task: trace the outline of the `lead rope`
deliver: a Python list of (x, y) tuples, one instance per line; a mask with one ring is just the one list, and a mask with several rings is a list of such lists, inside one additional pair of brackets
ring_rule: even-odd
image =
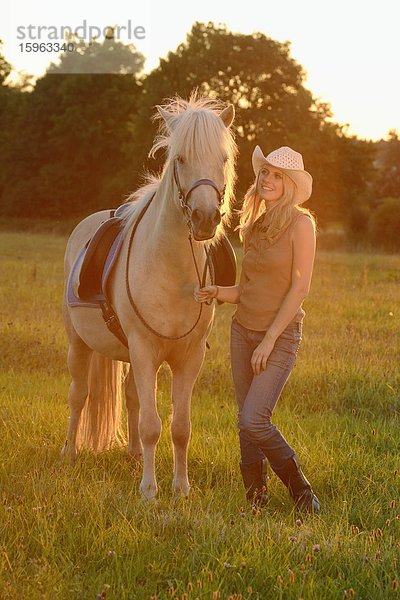
[[(129, 266), (131, 249), (134, 235), (140, 222), (148, 208), (155, 195), (154, 193), (151, 198), (140, 214), (133, 227), (129, 240), (125, 276), (127, 294), (131, 305), (136, 315), (144, 326), (151, 332), (160, 338), (172, 340), (178, 340), (183, 338), (190, 334), (195, 328), (199, 322), (202, 313), (203, 305), (201, 302), (200, 305), (199, 313), (196, 321), (192, 328), (185, 333), (179, 336), (168, 336), (160, 333), (155, 330), (149, 325), (141, 314), (133, 299), (130, 288), (129, 281)], [(206, 260), (204, 266), (203, 275), (201, 279), (197, 263), (195, 258), (191, 234), (189, 234), (189, 239), (193, 258), (200, 287), (203, 287), (205, 283), (207, 271), (209, 264), (209, 254), (206, 247)]]

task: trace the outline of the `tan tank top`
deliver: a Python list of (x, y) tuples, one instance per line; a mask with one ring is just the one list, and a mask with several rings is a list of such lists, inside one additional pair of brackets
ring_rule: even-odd
[[(255, 223), (245, 246), (245, 251), (239, 285), (241, 289), (240, 299), (234, 316), (241, 325), (249, 329), (257, 331), (266, 331), (274, 320), (291, 285), (292, 277), (293, 248), (291, 239), (293, 228), (299, 218), (310, 218), (305, 214), (295, 209), (290, 223), (277, 240), (272, 244), (267, 241), (263, 229), (263, 214)], [(294, 322), (302, 322), (305, 313), (301, 305), (293, 319)]]

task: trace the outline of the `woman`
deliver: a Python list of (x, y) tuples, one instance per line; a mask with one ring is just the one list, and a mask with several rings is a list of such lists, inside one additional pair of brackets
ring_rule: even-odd
[(239, 285), (230, 287), (212, 285), (195, 290), (194, 297), (199, 302), (208, 301), (212, 298), (239, 305), (232, 321), (231, 342), (231, 355), (232, 371), (239, 412), (238, 420), (241, 457), (241, 472), (248, 499), (257, 507), (266, 504), (266, 479), (264, 468), (268, 460), (271, 467), (288, 489), (297, 509), (302, 512), (317, 512), (320, 508), (319, 502), (301, 469), (294, 451), (271, 420), (273, 411), (293, 367), (301, 338), (304, 313), (302, 302), (309, 292), (315, 252), (315, 222), (309, 211), (299, 206), (311, 196), (313, 178), (304, 168), (302, 155), (286, 146), (273, 151), (265, 157), (258, 145), (253, 152), (252, 163), (256, 179), (246, 194), (241, 214), (239, 229), (244, 246), (244, 257)]

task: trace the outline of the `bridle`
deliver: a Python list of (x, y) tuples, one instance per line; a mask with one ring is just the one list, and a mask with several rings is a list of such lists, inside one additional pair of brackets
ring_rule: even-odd
[[(207, 185), (213, 188), (216, 192), (218, 200), (218, 209), (222, 206), (224, 200), (225, 186), (221, 192), (217, 186), (211, 179), (205, 178), (195, 181), (185, 194), (182, 188), (179, 177), (177, 165), (180, 159), (178, 155), (174, 160), (173, 172), (174, 176), (174, 180), (178, 190), (178, 195), (181, 207), (184, 213), (185, 219), (189, 229), (189, 234), (188, 238), (190, 243), (192, 255), (200, 288), (205, 286), (207, 274), (207, 270), (209, 270), (212, 284), (214, 280), (214, 273), (207, 246), (205, 246), (206, 257), (202, 277), (201, 277), (193, 249), (191, 215), (192, 209), (188, 203), (189, 197), (193, 190), (202, 185)], [(200, 303), (199, 313), (195, 323), (190, 329), (180, 336), (167, 336), (156, 331), (149, 325), (140, 312), (132, 296), (129, 281), (129, 270), (130, 256), (134, 235), (140, 222), (142, 219), (155, 195), (154, 193), (139, 215), (134, 225), (129, 239), (127, 256), (125, 274), (126, 288), (129, 301), (135, 313), (144, 326), (150, 331), (158, 337), (170, 340), (179, 340), (189, 335), (195, 328), (200, 320), (203, 308), (203, 303)]]
[(225, 184), (221, 192), (215, 183), (211, 179), (205, 178), (200, 179), (194, 182), (187, 192), (185, 194), (182, 188), (179, 177), (178, 168), (178, 164), (182, 159), (177, 155), (174, 160), (173, 169), (174, 180), (178, 190), (178, 196), (183, 213), (191, 235), (193, 233), (192, 228), (191, 217), (192, 209), (188, 203), (189, 198), (192, 192), (198, 187), (202, 185), (207, 185), (211, 187), (216, 191), (218, 202), (218, 208), (221, 208), (224, 201), (225, 189)]

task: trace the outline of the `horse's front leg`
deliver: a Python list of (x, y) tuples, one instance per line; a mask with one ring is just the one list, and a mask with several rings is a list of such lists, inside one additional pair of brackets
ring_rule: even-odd
[(183, 495), (185, 497), (189, 496), (190, 487), (187, 470), (187, 453), (191, 430), (190, 413), (191, 398), (194, 385), (204, 358), (204, 350), (200, 348), (195, 350), (186, 358), (186, 362), (179, 366), (172, 366), (173, 378), (172, 382), (173, 416), (171, 426), (171, 430), (174, 452), (174, 467), (173, 490), (177, 496)]
[(145, 352), (144, 347), (140, 347), (136, 357), (131, 353), (131, 369), (132, 369), (140, 406), (139, 421), (139, 432), (143, 453), (143, 474), (140, 486), (140, 492), (144, 499), (149, 500), (153, 499), (156, 495), (158, 490), (155, 474), (155, 449), (161, 434), (161, 420), (158, 414), (156, 402), (156, 379), (157, 369), (153, 363), (153, 357)]

